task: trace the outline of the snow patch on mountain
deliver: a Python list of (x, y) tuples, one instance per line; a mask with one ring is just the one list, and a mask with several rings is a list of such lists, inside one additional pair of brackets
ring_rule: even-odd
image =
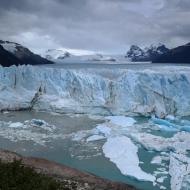
[(17, 50), (17, 46), (18, 46), (20, 45), (12, 42), (4, 41), (0, 41), (0, 45), (2, 45), (5, 50), (9, 51), (9, 52), (14, 54)]

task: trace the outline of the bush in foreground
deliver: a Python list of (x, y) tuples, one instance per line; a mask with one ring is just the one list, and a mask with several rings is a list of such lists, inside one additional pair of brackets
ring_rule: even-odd
[(45, 175), (36, 173), (33, 169), (22, 165), (21, 161), (15, 161), (11, 163), (4, 163), (0, 161), (0, 190), (71, 190), (76, 189), (76, 185), (71, 183), (65, 182), (59, 182), (54, 179), (49, 177)]

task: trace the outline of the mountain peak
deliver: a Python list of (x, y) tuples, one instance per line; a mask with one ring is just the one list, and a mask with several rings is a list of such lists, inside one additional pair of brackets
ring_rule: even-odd
[(13, 42), (0, 40), (0, 45), (3, 49), (2, 51), (1, 49), (2, 55), (2, 59), (5, 60), (5, 56), (8, 61), (10, 56), (12, 61), (11, 60), (10, 64), (6, 64), (9, 66), (15, 63), (15, 65), (19, 65), (28, 64), (32, 65), (45, 64), (51, 64), (54, 62), (51, 62), (43, 58), (38, 55), (37, 55), (32, 52), (27, 48), (17, 43)]
[(132, 45), (126, 55), (126, 59), (127, 58), (131, 59), (131, 61), (151, 61), (153, 57), (158, 56), (156, 55), (161, 55), (168, 52), (169, 50), (164, 44), (158, 43), (160, 44), (153, 44), (148, 47), (146, 47), (143, 49), (136, 45)]
[(44, 53), (43, 57), (44, 57), (49, 60), (54, 60), (59, 59), (59, 60), (67, 58), (72, 56), (73, 55), (69, 52), (65, 50), (59, 49), (49, 49)]

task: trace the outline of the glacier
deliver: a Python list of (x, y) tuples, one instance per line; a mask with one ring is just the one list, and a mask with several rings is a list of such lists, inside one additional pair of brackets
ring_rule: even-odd
[(0, 111), (6, 111), (32, 109), (43, 111), (48, 111), (60, 113), (82, 113), (108, 115), (143, 115), (148, 116), (155, 115), (160, 118), (168, 117), (168, 115), (181, 116), (186, 116), (190, 115), (190, 68), (186, 67), (164, 67), (164, 70), (160, 68), (152, 69), (132, 70), (128, 69), (120, 70), (120, 69), (107, 73), (103, 70), (76, 70), (59, 68), (34, 66), (14, 66), (6, 68), (0, 66)]

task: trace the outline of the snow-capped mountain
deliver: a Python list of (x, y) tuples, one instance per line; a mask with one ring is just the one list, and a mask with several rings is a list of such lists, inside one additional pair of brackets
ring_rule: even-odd
[(135, 62), (136, 61), (153, 61), (154, 58), (160, 55), (167, 53), (169, 50), (166, 46), (162, 44), (157, 44), (159, 45), (152, 45), (149, 47), (147, 47), (143, 48), (143, 49), (135, 45), (132, 45), (126, 55), (126, 58), (129, 58), (130, 60)]
[(127, 58), (131, 59), (131, 61), (136, 61), (140, 58), (143, 58), (145, 56), (145, 52), (139, 47), (135, 45), (132, 45), (126, 55), (126, 59)]
[[(27, 48), (17, 43), (6, 41), (4, 41), (0, 40), (1, 51), (4, 52), (4, 56), (6, 55), (7, 57), (6, 59), (9, 59), (9, 57), (14, 57), (15, 61), (15, 66), (16, 64), (17, 66), (19, 61), (19, 65), (27, 64), (33, 65), (44, 64), (50, 64), (54, 63), (50, 61), (41, 57), (40, 56), (33, 53)], [(10, 64), (6, 64), (9, 65), (9, 66), (13, 64), (14, 64), (14, 62), (13, 60)], [(6, 63), (4, 63), (3, 64), (1, 60), (1, 63), (2, 65)], [(5, 56), (2, 60), (4, 59), (5, 60)], [(7, 53), (5, 53), (6, 50)], [(3, 51), (2, 49), (3, 47)]]
[(71, 63), (81, 62), (85, 63), (94, 62), (114, 62), (117, 60), (114, 57), (106, 55), (101, 54), (97, 54), (83, 55), (75, 55), (69, 52), (62, 49), (48, 49), (43, 55), (43, 57), (49, 60), (59, 63), (63, 63), (68, 62), (66, 63), (73, 62)]
[(49, 60), (56, 60), (56, 59), (60, 60), (71, 57), (72, 56), (73, 56), (72, 54), (67, 51), (65, 51), (61, 49), (49, 49), (44, 53), (43, 57)]
[(89, 55), (85, 57), (82, 58), (85, 58), (89, 61), (93, 61), (97, 62), (102, 61), (107, 61), (114, 62), (117, 60), (111, 56), (108, 56), (100, 54), (96, 54), (94, 55)]
[(5, 66), (3, 67), (8, 67), (12, 65), (18, 65), (20, 64), (20, 60), (18, 58), (8, 51), (7, 51), (3, 48), (4, 47), (0, 45), (0, 65)]

